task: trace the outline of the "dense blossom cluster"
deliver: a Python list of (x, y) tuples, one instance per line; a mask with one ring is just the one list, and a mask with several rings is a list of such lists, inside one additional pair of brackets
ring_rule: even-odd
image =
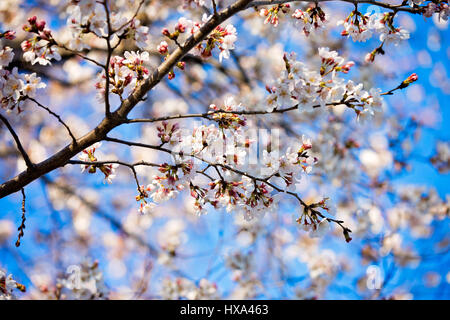
[(111, 184), (116, 175), (115, 172), (119, 164), (104, 164), (96, 165), (97, 159), (95, 155), (95, 151), (101, 146), (101, 142), (97, 142), (90, 147), (82, 151), (82, 152), (79, 156), (80, 160), (90, 164), (81, 164), (81, 172), (87, 171), (90, 173), (96, 173), (98, 168), (105, 176), (104, 181)]
[(264, 20), (264, 24), (268, 24), (269, 23), (273, 25), (275, 27), (277, 27), (279, 23), (279, 15), (280, 13), (287, 14), (290, 10), (290, 5), (288, 4), (279, 4), (281, 5), (274, 6), (270, 9), (264, 8), (260, 10), (260, 15), (267, 18)]
[[(131, 52), (125, 51), (124, 57), (116, 56), (111, 58), (108, 74), (109, 80), (109, 92), (116, 94), (122, 98), (126, 89), (133, 90), (145, 80), (148, 79), (149, 71), (145, 65), (149, 60), (149, 56), (148, 52)], [(106, 87), (106, 74), (103, 72), (98, 75), (98, 80), (95, 85), (97, 90), (97, 97), (99, 101), (104, 102)]]
[(379, 40), (386, 43), (393, 42), (396, 46), (401, 40), (405, 40), (410, 37), (409, 32), (401, 27), (395, 27), (393, 24), (394, 15), (391, 13), (377, 13), (370, 15), (364, 15), (355, 9), (345, 20), (338, 21), (338, 25), (343, 25), (344, 29), (341, 34), (344, 36), (350, 36), (353, 41), (363, 42), (372, 37), (372, 35), (376, 33), (380, 34)]
[[(307, 36), (312, 32), (316, 31), (318, 32), (322, 30), (327, 22), (328, 18), (325, 12), (319, 6), (315, 5), (316, 6), (310, 6), (306, 9), (303, 10), (299, 9), (295, 9), (291, 16), (295, 20), (295, 24), (298, 25), (302, 32)], [(270, 9), (264, 8), (260, 9), (259, 13), (261, 17), (265, 17), (264, 24), (270, 23), (275, 27), (278, 27), (280, 14), (285, 15), (291, 12), (291, 8), (290, 4), (280, 4), (271, 7)]]
[(307, 36), (313, 31), (318, 31), (323, 30), (327, 21), (327, 16), (325, 12), (318, 6), (314, 6), (307, 9), (303, 11), (300, 9), (296, 9), (292, 16), (296, 20), (296, 24), (300, 27), (304, 34)]
[(319, 48), (319, 55), (321, 63), (317, 71), (296, 60), (296, 55), (293, 53), (284, 57), (287, 69), (278, 80), (277, 84), (272, 87), (267, 88), (270, 94), (267, 101), (268, 112), (284, 107), (291, 107), (297, 104), (299, 111), (312, 111), (317, 108), (323, 108), (343, 104), (354, 110), (358, 117), (367, 114), (373, 114), (381, 108), (383, 102), (380, 89), (363, 90), (363, 84), (356, 84), (351, 80), (346, 81), (338, 75), (341, 73), (348, 73), (350, 69), (354, 64), (352, 61), (345, 63), (344, 58), (340, 57), (336, 51), (331, 51), (327, 48)]
[[(4, 48), (0, 42), (0, 96), (1, 106), (9, 112), (17, 107), (17, 111), (21, 112), (20, 103), (28, 97), (34, 98), (38, 89), (46, 88), (46, 83), (41, 82), (41, 78), (37, 77), (36, 73), (28, 74), (19, 74), (17, 66), (10, 70), (7, 69), (9, 65), (14, 59), (14, 54), (12, 48), (5, 46)], [(9, 32), (10, 36), (6, 37), (12, 39), (13, 33)]]
[[(285, 154), (280, 155), (276, 152), (264, 151), (258, 163), (251, 163), (250, 152), (251, 141), (244, 130), (245, 121), (232, 111), (238, 112), (244, 108), (240, 104), (235, 103), (233, 98), (228, 97), (225, 101), (224, 107), (220, 109), (216, 106), (212, 105), (211, 119), (217, 122), (218, 126), (213, 125), (196, 127), (192, 130), (182, 129), (175, 123), (163, 122), (158, 128), (158, 136), (162, 144), (171, 147), (175, 162), (174, 164), (165, 163), (160, 165), (159, 170), (160, 174), (155, 176), (151, 184), (139, 187), (139, 194), (135, 199), (140, 202), (139, 212), (148, 213), (155, 207), (155, 203), (160, 203), (176, 197), (180, 191), (189, 188), (192, 196), (195, 200), (194, 207), (199, 214), (204, 212), (206, 203), (216, 208), (226, 208), (227, 212), (236, 211), (242, 211), (246, 219), (252, 219), (276, 208), (278, 197), (274, 192), (272, 181), (280, 182), (284, 185), (283, 189), (295, 190), (295, 183), (300, 179), (302, 174), (309, 174), (317, 159), (308, 153), (312, 146), (311, 140), (304, 137), (300, 146), (296, 148), (288, 148)], [(94, 154), (100, 143), (98, 143), (83, 151), (79, 158), (89, 164), (80, 164), (83, 171), (87, 169), (91, 173), (95, 173), (98, 167), (105, 175), (105, 179), (109, 182), (115, 177), (116, 164), (90, 164), (97, 161)], [(211, 181), (206, 184), (198, 184), (195, 179), (197, 173), (203, 173), (213, 166), (221, 179), (212, 179), (209, 175)], [(201, 172), (198, 162), (205, 162), (209, 166)], [(262, 181), (255, 180), (255, 176)], [(241, 171), (246, 168), (245, 172)]]
[[(345, 36), (351, 37), (353, 41), (363, 42), (372, 37), (373, 34), (379, 34), (380, 41), (384, 43), (394, 43), (396, 46), (402, 40), (409, 39), (409, 32), (401, 27), (394, 27), (393, 20), (395, 15), (391, 12), (368, 14), (364, 15), (356, 9), (344, 20), (337, 21), (337, 25), (343, 25), (344, 29), (341, 34)], [(297, 9), (293, 12), (292, 17), (303, 32), (307, 37), (311, 32), (323, 30), (328, 19), (327, 14), (318, 6), (311, 5), (306, 9)], [(279, 13), (288, 13), (291, 9), (290, 4), (279, 4), (268, 9), (264, 8), (260, 9), (260, 15), (266, 18), (264, 24), (270, 23), (276, 27), (279, 22)], [(425, 12), (424, 15), (431, 16), (432, 13), (437, 12), (445, 19), (448, 15), (448, 6), (445, 7), (446, 3), (440, 3), (438, 6), (431, 1)]]
[(61, 60), (57, 44), (50, 30), (46, 28), (46, 23), (44, 20), (38, 21), (36, 15), (28, 19), (28, 24), (23, 26), (24, 31), (36, 34), (34, 37), (22, 42), (21, 46), (24, 53), (23, 57), (25, 61), (29, 62), (32, 64), (38, 63), (41, 65), (49, 65), (51, 60), (54, 59), (58, 61)]
[[(445, 0), (443, 1), (430, 1), (424, 9), (423, 14), (426, 17), (430, 17), (434, 14), (437, 13), (439, 18), (445, 21), (447, 21), (450, 14), (450, 8), (448, 3), (449, 2)], [(415, 5), (419, 5), (423, 3), (423, 1), (411, 1), (411, 0), (407, 2), (409, 2), (412, 7), (415, 3)]]
[[(159, 169), (161, 175), (155, 176), (152, 184), (141, 188), (140, 193), (136, 200), (141, 201), (140, 212), (146, 212), (153, 207), (147, 202), (146, 198), (150, 198), (157, 203), (173, 198), (183, 189), (190, 188), (191, 194), (195, 201), (194, 206), (198, 213), (204, 213), (205, 207), (208, 203), (217, 209), (225, 207), (228, 212), (241, 210), (247, 219), (252, 219), (276, 208), (278, 198), (268, 180), (273, 179), (283, 183), (285, 188), (293, 188), (302, 174), (310, 173), (313, 165), (317, 162), (316, 158), (311, 156), (308, 151), (311, 147), (311, 141), (305, 138), (299, 148), (289, 148), (285, 154), (280, 155), (276, 152), (264, 151), (258, 166), (248, 164), (251, 143), (242, 128), (243, 120), (239, 118), (235, 121), (236, 115), (227, 112), (227, 121), (222, 115), (215, 118), (220, 127), (213, 125), (196, 127), (193, 131), (181, 129), (176, 125), (162, 124), (158, 130), (162, 143), (172, 144), (176, 161), (175, 165), (162, 164)], [(209, 164), (208, 168), (215, 167), (220, 179), (213, 179), (206, 185), (197, 184), (194, 180), (199, 168), (196, 159)], [(234, 103), (234, 99), (226, 98), (225, 105), (227, 110), (235, 110), (243, 107)], [(250, 174), (264, 178), (264, 181), (255, 181)], [(240, 126), (232, 126), (227, 123), (238, 122)], [(246, 167), (246, 172), (241, 171)]]

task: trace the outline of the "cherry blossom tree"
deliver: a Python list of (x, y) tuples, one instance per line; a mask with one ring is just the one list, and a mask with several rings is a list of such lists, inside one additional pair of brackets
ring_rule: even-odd
[[(311, 299), (336, 297), (401, 299), (414, 297), (410, 284), (399, 279), (412, 268), (420, 268), (429, 261), (448, 258), (449, 190), (435, 185), (432, 178), (400, 181), (417, 166), (424, 166), (443, 178), (450, 168), (448, 133), (438, 127), (440, 111), (426, 104), (417, 87), (423, 81), (417, 65), (433, 64), (418, 30), (407, 30), (417, 22), (439, 35), (447, 24), (449, 9), (447, 0), (374, 1), (338, 0), (334, 1), (178, 0), (4, 0), (0, 5), (0, 153), (1, 171), (0, 197), (4, 207), (0, 222), (0, 283), (0, 298), (63, 299), (209, 299), (288, 298)], [(436, 288), (450, 281), (450, 274), (436, 267), (424, 275), (425, 286)], [(435, 86), (446, 94), (450, 92), (444, 66), (436, 72)], [(424, 143), (433, 144), (431, 153), (424, 150), (422, 132), (429, 134)], [(415, 110), (406, 105), (412, 95), (419, 106)], [(430, 36), (432, 47), (440, 44)]]

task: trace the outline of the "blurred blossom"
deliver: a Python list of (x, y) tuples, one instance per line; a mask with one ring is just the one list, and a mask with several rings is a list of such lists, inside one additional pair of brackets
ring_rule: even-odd
[(425, 94), (423, 86), (419, 85), (412, 85), (414, 86), (410, 86), (407, 90), (407, 97), (412, 101), (416, 103), (419, 103), (423, 101), (425, 97)]
[(9, 239), (13, 233), (15, 228), (12, 222), (12, 221), (4, 219), (0, 220), (0, 244), (5, 242), (8, 241), (9, 241)]
[(427, 41), (427, 45), (428, 49), (435, 52), (440, 50), (441, 48), (441, 39), (439, 33), (435, 30), (431, 30), (428, 32)]

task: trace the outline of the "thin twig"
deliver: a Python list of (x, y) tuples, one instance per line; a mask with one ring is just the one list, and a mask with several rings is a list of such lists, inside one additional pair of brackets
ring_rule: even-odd
[(28, 168), (30, 169), (34, 167), (34, 165), (27, 154), (22, 145), (19, 138), (16, 133), (7, 119), (7, 118), (0, 114), (0, 118), (2, 121), (6, 126), (7, 127), (16, 143), (17, 147), (23, 158)]
[(69, 134), (72, 139), (74, 144), (77, 144), (76, 139), (74, 135), (67, 124), (65, 123), (59, 115), (54, 112), (49, 108), (43, 105), (39, 102), (33, 98), (27, 97), (27, 98), (35, 103), (35, 104), (44, 109), (50, 114), (54, 116), (67, 130)]
[(272, 5), (288, 3), (297, 2), (312, 2), (316, 3), (329, 2), (345, 2), (354, 4), (361, 3), (370, 4), (392, 10), (395, 12), (402, 11), (416, 14), (417, 13), (422, 13), (424, 7), (411, 8), (413, 7), (406, 6), (402, 4), (395, 5), (373, 0), (268, 0), (264, 1), (252, 1), (249, 5), (248, 3), (248, 8), (253, 7), (268, 5)]
[(25, 207), (26, 199), (24, 188), (21, 189), (22, 197), (22, 211), (21, 224), (18, 229), (19, 232), (17, 242), (16, 240), (15, 246), (18, 247), (19, 247), (21, 243), (21, 239), (24, 235), (24, 229), (26, 228), (25, 224), (26, 218), (26, 211)]

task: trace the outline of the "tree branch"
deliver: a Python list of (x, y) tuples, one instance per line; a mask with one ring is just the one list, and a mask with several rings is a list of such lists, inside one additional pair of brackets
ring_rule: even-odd
[(298, 2), (309, 2), (313, 3), (330, 2), (336, 1), (337, 2), (345, 2), (355, 4), (361, 3), (370, 4), (392, 10), (396, 12), (398, 11), (402, 11), (416, 14), (418, 13), (422, 13), (423, 9), (422, 7), (413, 8), (413, 7), (406, 6), (402, 4), (396, 5), (374, 0), (275, 0), (269, 1), (271, 0), (265, 1), (252, 1), (247, 7), (254, 7), (268, 5), (274, 5), (287, 3)]
[(32, 101), (41, 108), (46, 110), (46, 111), (57, 119), (67, 130), (69, 134), (72, 139), (73, 143), (77, 144), (76, 143), (77, 140), (71, 131), (69, 127), (62, 119), (59, 115), (54, 112), (49, 108), (43, 105), (39, 102), (33, 98), (27, 97), (28, 99)]

